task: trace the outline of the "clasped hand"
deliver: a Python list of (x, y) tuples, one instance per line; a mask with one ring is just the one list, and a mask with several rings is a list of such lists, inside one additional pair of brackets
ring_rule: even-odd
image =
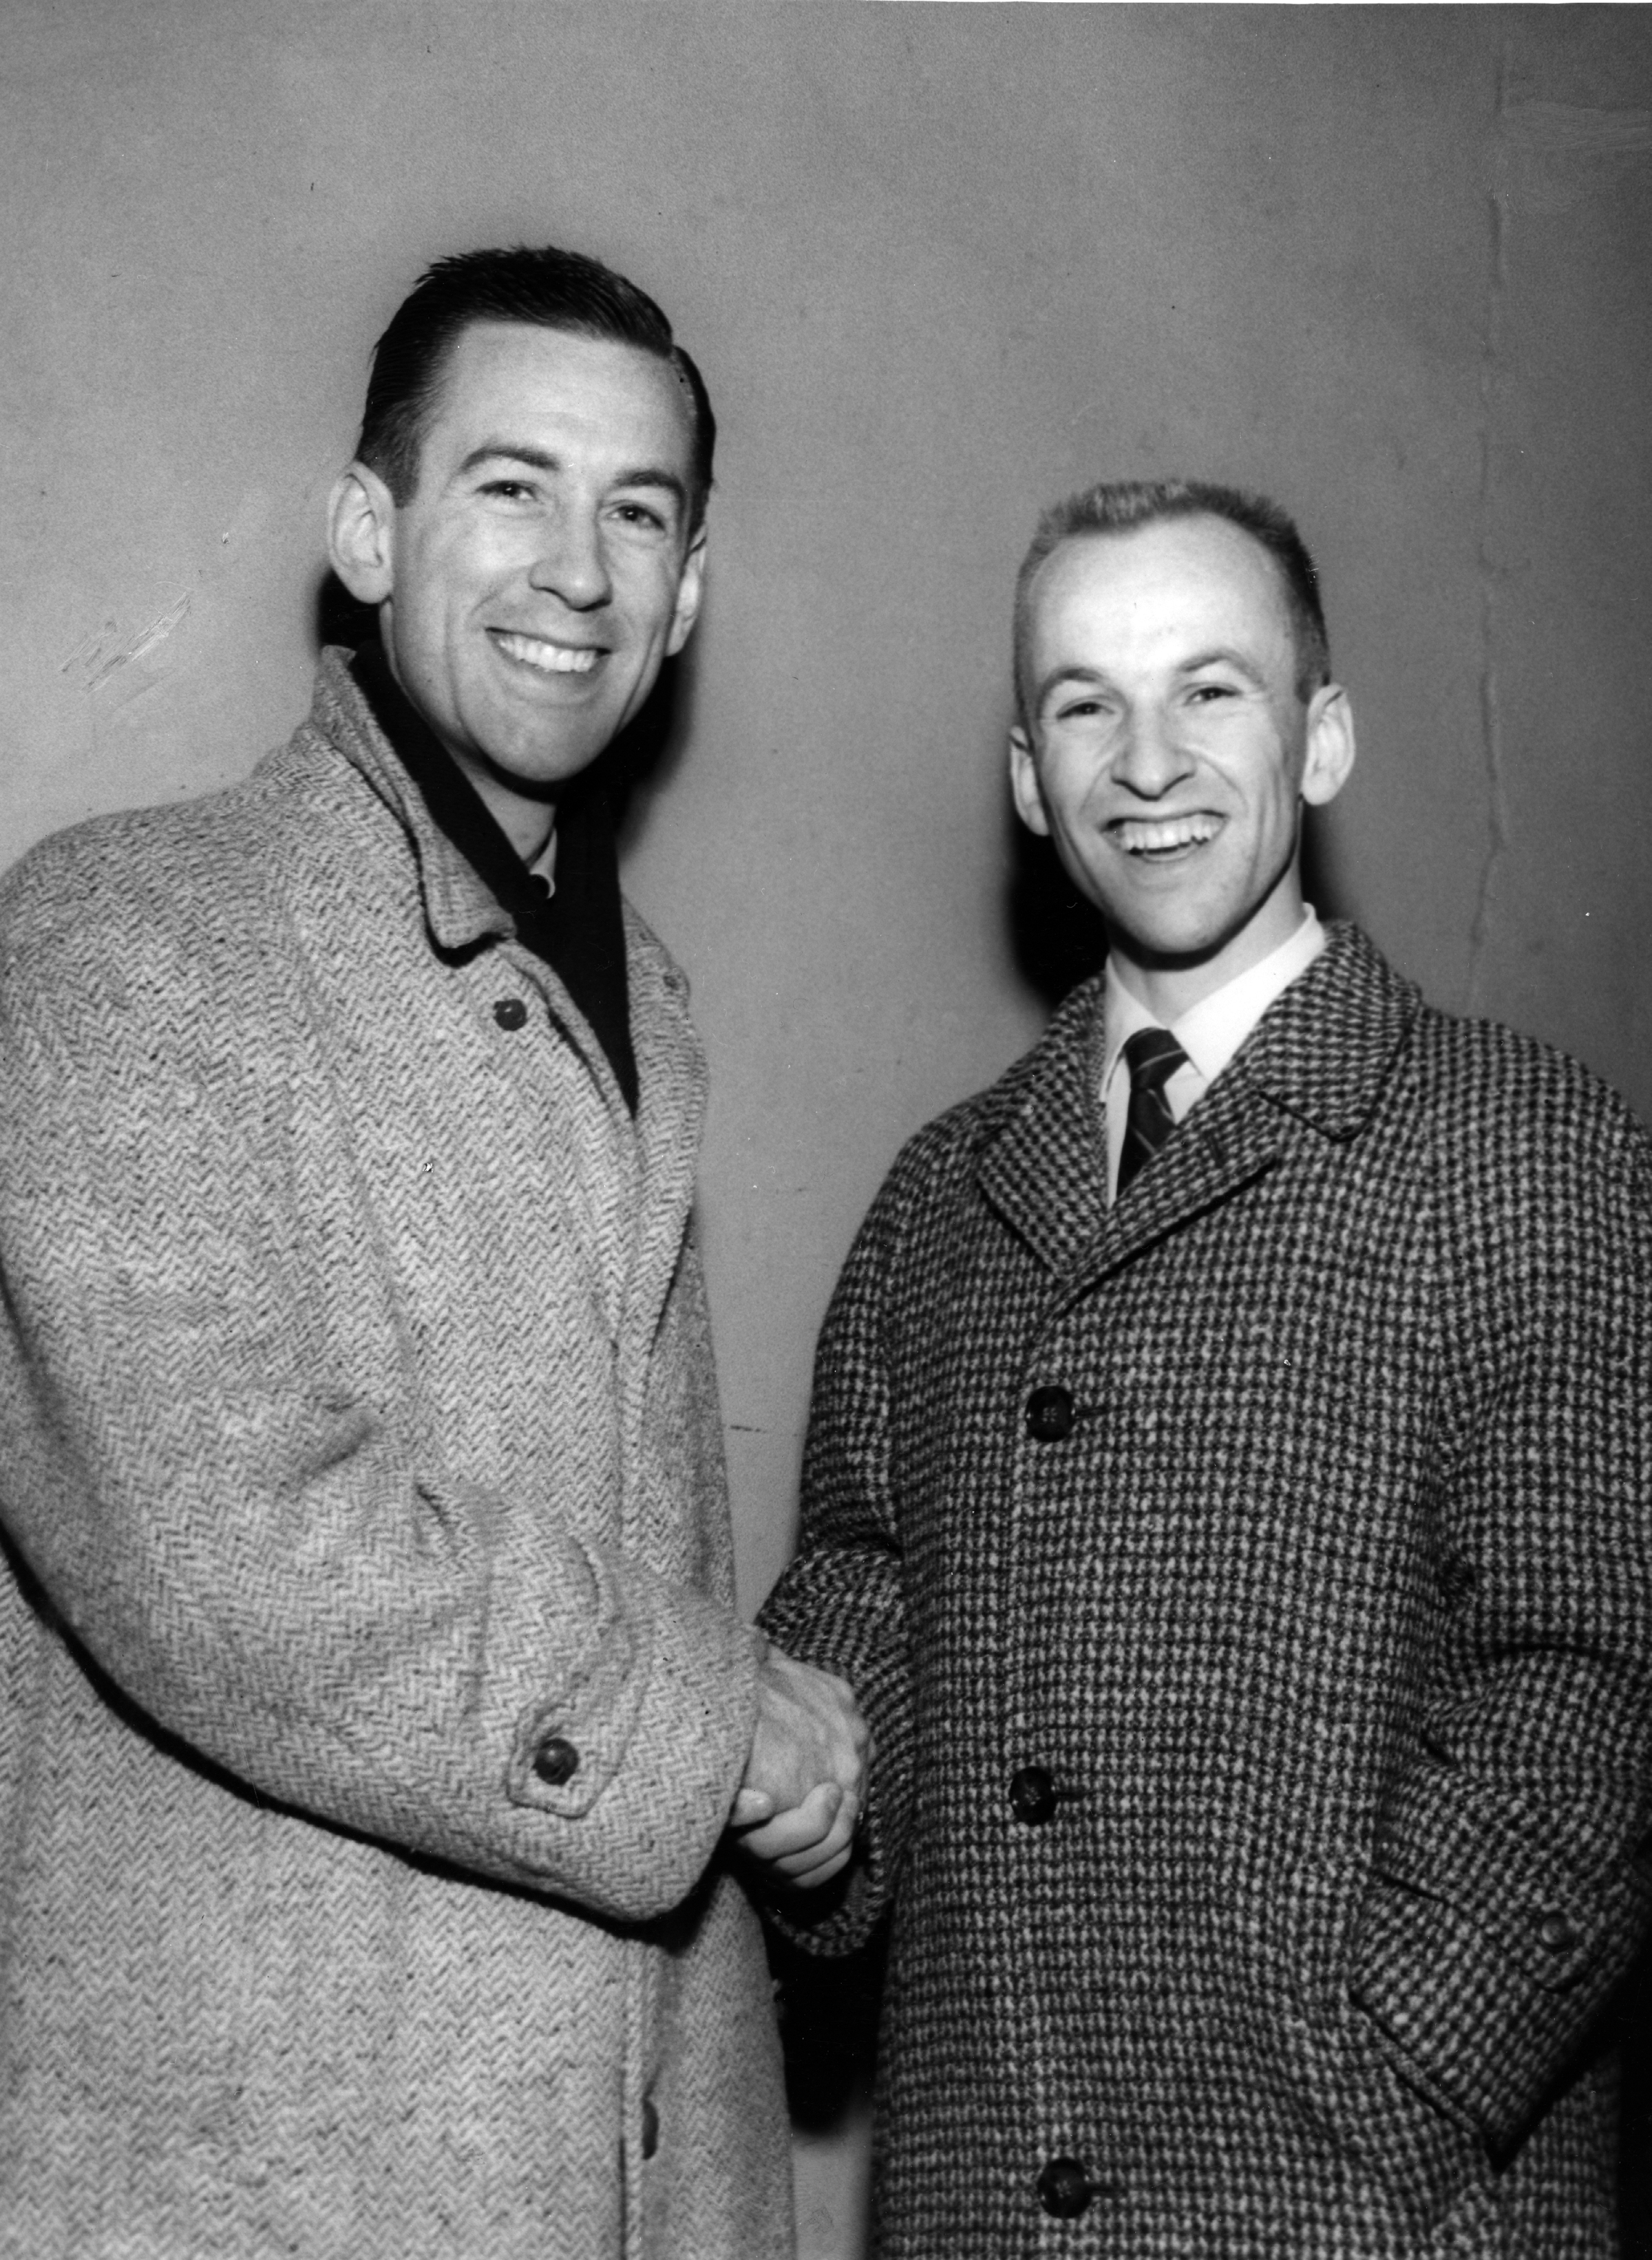
[(769, 1646), (758, 1669), (757, 1716), (751, 1752), (729, 1823), (747, 1855), (779, 1879), (806, 1890), (822, 1885), (843, 1868), (850, 1856), (862, 1805), (869, 1732), (847, 1682)]

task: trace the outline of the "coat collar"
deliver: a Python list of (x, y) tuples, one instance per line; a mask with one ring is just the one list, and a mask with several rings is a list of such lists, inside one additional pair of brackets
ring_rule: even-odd
[(1313, 965), (1277, 999), (1126, 1200), (1110, 1209), (1106, 1199), (1105, 1132), (1099, 1105), (1100, 1068), (1105, 1051), (1101, 978), (1087, 983), (1062, 1006), (1041, 1045), (989, 1097), (976, 1166), (983, 1195), (1053, 1270), (1110, 1269), (1271, 1166), (1297, 1128), (1342, 1143), (1356, 1136), (1376, 1106), (1422, 1004), (1417, 989), (1394, 974), (1366, 936), (1341, 920), (1329, 926), (1327, 947)]
[(411, 840), (426, 922), (438, 948), (458, 955), (486, 939), (512, 935), (515, 923), (497, 896), (432, 819), (424, 800), (389, 744), (350, 669), (347, 651), (331, 646), (321, 653), (307, 731), (344, 756), (397, 817)]
[[(624, 915), (632, 1029), (641, 1093), (636, 1126), (644, 1196), (632, 1298), (647, 1308), (662, 1304), (690, 1205), (707, 1089), (704, 1057), (688, 1012), (688, 981), (640, 916), (626, 904)], [(347, 759), (399, 821), (411, 845), (428, 930), (438, 948), (461, 955), (487, 940), (512, 940), (515, 922), (474, 868), (441, 832), (379, 726), (351, 670), (347, 651), (330, 647), (321, 654), (310, 719), (299, 734)], [(553, 969), (523, 951), (519, 962), (525, 974), (550, 990), (629, 1136), (624, 1104), (599, 1044)]]

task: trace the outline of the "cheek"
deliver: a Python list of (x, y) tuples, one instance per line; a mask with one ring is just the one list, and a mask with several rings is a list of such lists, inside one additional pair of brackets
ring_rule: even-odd
[[(683, 595), (683, 583), (675, 566), (662, 564), (652, 569), (637, 590), (636, 610), (640, 618), (647, 623), (653, 638), (664, 638), (676, 631), (680, 601)], [(688, 617), (691, 623), (693, 613), (690, 605)]]
[(1103, 781), (1097, 769), (1087, 768), (1069, 777), (1055, 805), (1057, 819), (1075, 837), (1090, 838), (1099, 830), (1105, 812), (1100, 800)]

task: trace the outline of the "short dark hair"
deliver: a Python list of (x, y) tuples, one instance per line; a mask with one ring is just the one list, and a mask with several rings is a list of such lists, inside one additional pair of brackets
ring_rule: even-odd
[(1123, 533), (1161, 520), (1208, 514), (1225, 519), (1257, 540), (1279, 569), (1297, 657), (1296, 690), (1304, 701), (1330, 678), (1330, 653), (1316, 567), (1292, 519), (1268, 497), (1216, 483), (1194, 480), (1100, 482), (1068, 497), (1045, 511), (1017, 576), (1014, 605), (1014, 662), (1017, 700), (1024, 727), (1031, 725), (1025, 669), (1031, 630), (1031, 589), (1040, 566), (1065, 540), (1087, 535)]
[(518, 322), (630, 345), (658, 357), (671, 368), (686, 394), (692, 420), (690, 520), (697, 526), (712, 485), (716, 424), (703, 378), (690, 355), (675, 342), (670, 323), (655, 302), (638, 287), (589, 255), (550, 247), (519, 247), (452, 254), (433, 262), (397, 311), (375, 347), (356, 456), (382, 476), (398, 506), (410, 500), (417, 484), (421, 446), (453, 351), (465, 329), (480, 321)]

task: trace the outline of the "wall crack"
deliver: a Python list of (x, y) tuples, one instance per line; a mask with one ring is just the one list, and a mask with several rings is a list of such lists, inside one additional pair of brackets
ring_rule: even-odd
[(1486, 798), (1485, 842), (1470, 930), (1464, 1009), (1472, 1013), (1480, 1012), (1497, 881), (1511, 840), (1497, 667), (1499, 578), (1493, 533), (1497, 385), (1504, 353), (1511, 205), (1506, 190), (1505, 154), (1508, 98), (1508, 48), (1505, 41), (1498, 62), (1496, 86), (1496, 136), (1488, 217), (1488, 271), (1479, 370), (1480, 480), (1477, 511), (1477, 561), (1479, 581), (1479, 711), (1482, 757)]

